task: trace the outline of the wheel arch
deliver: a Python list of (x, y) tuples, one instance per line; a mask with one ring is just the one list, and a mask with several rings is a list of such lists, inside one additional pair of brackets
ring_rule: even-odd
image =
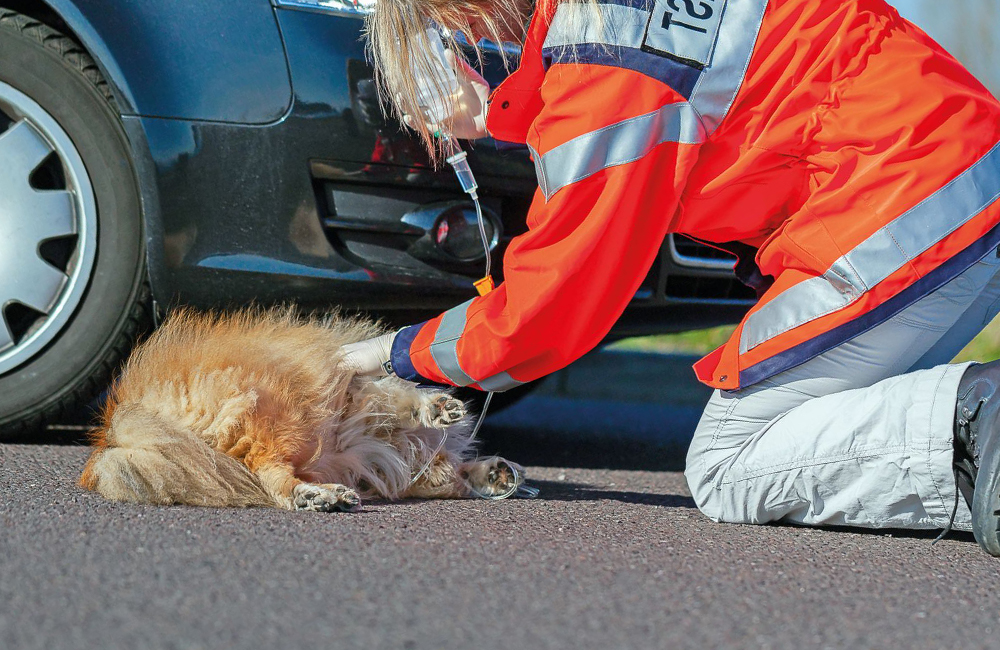
[(94, 60), (109, 85), (120, 114), (135, 113), (135, 102), (125, 78), (124, 74), (104, 40), (75, 4), (69, 0), (0, 0), (0, 8), (10, 9), (39, 21), (71, 38), (83, 47)]
[[(27, 356), (17, 360), (18, 340), (13, 348), (15, 364), (0, 374), (0, 439), (26, 433), (86, 402), (105, 386), (132, 345), (151, 323), (148, 242), (140, 169), (146, 139), (123, 119), (101, 68), (67, 25), (36, 11), (29, 16), (7, 6), (0, 0), (0, 24), (4, 37), (2, 48), (11, 55), (2, 66), (11, 125), (18, 130), (10, 142), (24, 149), (24, 156), (12, 155), (23, 173), (33, 175), (45, 166), (30, 167), (46, 149), (59, 152), (66, 179), (90, 176), (90, 183), (72, 182), (73, 188), (83, 191), (66, 203), (69, 217), (76, 223), (87, 222), (87, 228), (76, 233), (97, 233), (97, 265), (80, 264), (88, 278), (84, 293), (63, 301), (65, 284), (47, 287), (58, 291), (59, 303), (21, 302), (48, 320), (53, 306), (72, 317), (53, 326), (55, 334), (43, 340), (30, 338), (26, 333), (43, 331), (47, 324), (35, 316), (13, 316), (23, 329), (17, 334), (30, 344), (42, 340), (41, 349), (25, 348)], [(71, 277), (71, 254), (79, 249), (74, 241), (73, 248), (63, 248), (63, 258), (37, 256)], [(71, 187), (56, 171), (42, 177), (42, 189)], [(57, 230), (58, 225), (38, 236), (72, 234), (69, 229)], [(24, 134), (42, 131), (34, 146)], [(89, 196), (92, 183), (95, 202), (79, 198)], [(93, 215), (98, 215), (105, 210), (96, 229)], [(34, 122), (25, 129), (21, 117)]]
[(91, 56), (107, 83), (127, 138), (136, 185), (139, 191), (146, 260), (146, 268), (153, 300), (153, 318), (158, 321), (160, 316), (157, 306), (166, 304), (169, 299), (162, 289), (166, 272), (162, 247), (163, 228), (154, 160), (141, 119), (126, 114), (135, 111), (134, 101), (123, 73), (103, 39), (77, 7), (69, 0), (0, 0), (0, 8), (11, 9), (43, 23), (75, 41)]

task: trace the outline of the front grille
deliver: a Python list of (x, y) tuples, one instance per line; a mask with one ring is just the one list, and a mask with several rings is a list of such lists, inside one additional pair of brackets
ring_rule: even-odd
[(671, 257), (675, 264), (685, 267), (724, 270), (731, 270), (736, 262), (736, 257), (730, 253), (695, 241), (683, 236), (671, 234), (667, 242)]
[(737, 259), (733, 254), (701, 243), (680, 235), (671, 234), (666, 242), (666, 246), (672, 267), (668, 273), (664, 290), (665, 298), (683, 300), (739, 302), (753, 302), (756, 298), (755, 292), (737, 280), (732, 272)]
[(678, 299), (756, 301), (756, 295), (754, 291), (733, 277), (692, 276), (671, 274), (668, 278), (665, 291), (666, 297)]

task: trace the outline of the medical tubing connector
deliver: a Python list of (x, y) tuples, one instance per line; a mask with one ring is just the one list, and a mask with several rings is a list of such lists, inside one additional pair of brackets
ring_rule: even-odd
[[(467, 154), (451, 136), (445, 135), (444, 140), (445, 151), (449, 154), (446, 160), (453, 169), (462, 188), (470, 197), (475, 207), (478, 225), (484, 249), (485, 259), (485, 277), (491, 276), (491, 253), (488, 238), (486, 234), (483, 214), (477, 192), (478, 186), (473, 173), (468, 163)], [(494, 392), (488, 391), (482, 410), (470, 437), (470, 441), (475, 439), (482, 425)]]
[(485, 227), (485, 221), (477, 192), (478, 186), (467, 160), (467, 154), (455, 141), (451, 136), (443, 136), (445, 151), (449, 154), (446, 161), (453, 169), (464, 192), (468, 194), (473, 202), (477, 216), (477, 221), (485, 256), (485, 277), (491, 276), (491, 254), (489, 242)]
[(467, 157), (467, 153), (459, 147), (450, 136), (446, 136), (446, 150), (449, 155), (446, 160), (452, 167), (458, 179), (463, 191), (469, 194), (474, 201), (478, 201), (477, 191), (478, 185), (468, 163)]

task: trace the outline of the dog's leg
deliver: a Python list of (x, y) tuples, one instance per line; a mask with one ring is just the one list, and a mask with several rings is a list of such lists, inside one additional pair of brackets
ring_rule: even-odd
[(410, 405), (410, 413), (413, 420), (421, 425), (439, 429), (444, 429), (460, 421), (467, 413), (464, 403), (445, 392), (418, 391), (414, 398), (415, 403)]
[(108, 499), (162, 505), (181, 504), (220, 507), (233, 505), (238, 507), (274, 505), (271, 495), (241, 460), (230, 457), (211, 447), (194, 433), (174, 421), (140, 405), (131, 404), (117, 407), (104, 426), (94, 433), (97, 446), (86, 465), (80, 482), (83, 487), (97, 491)]
[(440, 452), (426, 468), (421, 476), (407, 490), (402, 496), (406, 498), (442, 499), (455, 498), (463, 498), (469, 495), (462, 481), (458, 479), (457, 469), (449, 460), (446, 454)]
[(388, 427), (395, 429), (410, 429), (420, 427), (444, 429), (459, 422), (467, 413), (464, 403), (446, 392), (419, 389), (409, 382), (392, 377), (365, 384), (360, 387), (360, 393), (376, 401)]
[(456, 468), (457, 478), (466, 496), (492, 497), (511, 493), (524, 482), (525, 472), (523, 467), (517, 464), (499, 457), (494, 457), (479, 459), (461, 464)]
[(280, 507), (291, 510), (301, 510), (327, 512), (357, 510), (361, 504), (361, 499), (353, 489), (339, 484), (319, 484), (307, 483), (295, 477), (291, 465), (270, 465), (255, 472), (264, 488), (269, 492)]
[(294, 509), (299, 510), (326, 512), (332, 512), (337, 511), (350, 512), (358, 510), (362, 504), (359, 496), (352, 488), (339, 484), (313, 484), (301, 482), (293, 490), (293, 499)]
[(499, 457), (493, 457), (461, 463), (457, 467), (451, 464), (444, 454), (439, 454), (429, 466), (425, 472), (403, 496), (411, 498), (447, 498), (488, 497), (508, 494), (523, 483), (525, 476), (524, 468), (517, 464)]

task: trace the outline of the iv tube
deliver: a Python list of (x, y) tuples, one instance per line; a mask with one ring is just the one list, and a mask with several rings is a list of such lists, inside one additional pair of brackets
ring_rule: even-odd
[[(460, 93), (460, 88), (456, 73), (445, 57), (445, 49), (440, 34), (434, 26), (428, 26), (424, 33), (426, 48), (420, 48), (415, 56), (422, 57), (423, 61), (414, 61), (410, 68), (418, 88), (418, 105), (426, 122), (439, 128), (449, 120), (454, 113), (456, 101)], [(474, 204), (485, 255), (485, 273), (487, 277), (491, 276), (491, 252), (485, 229), (484, 219), (477, 191), (478, 186), (466, 159), (466, 154), (451, 134), (439, 133), (448, 162), (452, 167), (464, 192), (470, 196)], [(469, 439), (475, 439), (481, 427), (494, 392), (488, 391), (481, 413)], [(517, 490), (520, 495), (522, 487), (532, 498), (537, 495), (537, 490), (520, 485)], [(431, 461), (426, 465), (411, 479), (411, 485), (425, 473)], [(445, 434), (430, 460), (432, 460), (444, 445), (447, 435)], [(499, 496), (504, 499), (515, 492)]]

